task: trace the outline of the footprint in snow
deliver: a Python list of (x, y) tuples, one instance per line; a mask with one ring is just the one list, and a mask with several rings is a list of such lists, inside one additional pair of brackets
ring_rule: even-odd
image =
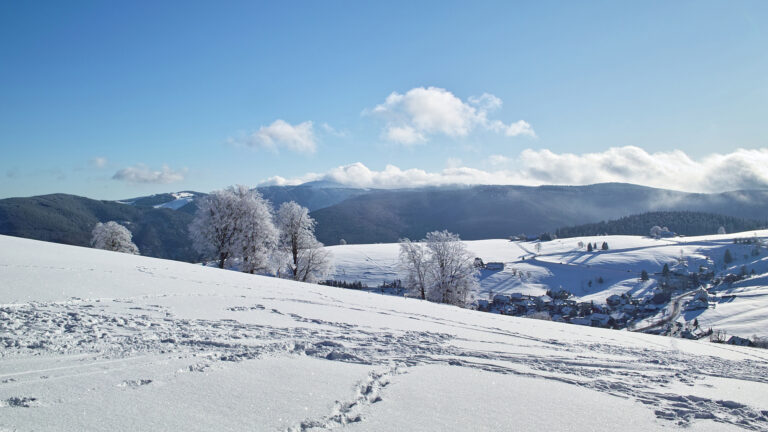
[(141, 379), (137, 380), (126, 380), (116, 386), (120, 387), (124, 387), (135, 388), (142, 386), (147, 385), (153, 382), (151, 379)]

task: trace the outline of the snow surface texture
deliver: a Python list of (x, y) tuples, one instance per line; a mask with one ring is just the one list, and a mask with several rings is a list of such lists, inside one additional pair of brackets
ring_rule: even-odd
[[(574, 294), (578, 300), (603, 304), (610, 295), (628, 292), (635, 297), (650, 296), (657, 284), (655, 280), (641, 282), (640, 275), (644, 269), (653, 277), (667, 263), (672, 271), (696, 272), (701, 265), (716, 271), (718, 275), (729, 273), (739, 274), (741, 266), (746, 266), (747, 271), (755, 270), (756, 276), (719, 288), (716, 307), (687, 313), (680, 318), (689, 321), (697, 319), (702, 327), (721, 329), (732, 335), (768, 337), (768, 251), (763, 247), (759, 256), (750, 255), (754, 245), (733, 243), (733, 238), (767, 238), (768, 230), (735, 234), (657, 239), (635, 236), (608, 236), (559, 239), (547, 242), (513, 242), (506, 240), (465, 241), (468, 249), (485, 262), (504, 262), (505, 268), (500, 271), (482, 270), (480, 276), (480, 290), (474, 294), (479, 299), (488, 299), (497, 294), (518, 292), (529, 295), (542, 295), (549, 289), (563, 288)], [(331, 278), (351, 282), (360, 281), (371, 287), (398, 279), (398, 244), (329, 246), (334, 256), (336, 269)], [(609, 245), (609, 250), (588, 252), (577, 244), (597, 243), (599, 249), (605, 240)], [(726, 266), (723, 262), (726, 249), (731, 251), (734, 261)], [(540, 253), (536, 254), (536, 244), (542, 244)]]
[(496, 315), (398, 297), (291, 282), (170, 261), (0, 236), (0, 430), (324, 430), (345, 426), (353, 430), (389, 431), (394, 430), (562, 430), (631, 431), (670, 430), (685, 426), (690, 430), (768, 430), (768, 351)]

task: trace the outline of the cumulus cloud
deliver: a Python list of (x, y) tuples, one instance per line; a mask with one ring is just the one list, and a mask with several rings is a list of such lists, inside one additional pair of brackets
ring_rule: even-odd
[(438, 172), (429, 172), (419, 169), (403, 169), (389, 164), (381, 171), (372, 170), (360, 162), (335, 168), (323, 174), (313, 173), (295, 179), (275, 178), (270, 179), (271, 184), (296, 184), (316, 180), (329, 180), (353, 187), (374, 188), (405, 188), (459, 184), (538, 185), (550, 184), (571, 185), (581, 185), (608, 182), (623, 182), (693, 192), (717, 192), (740, 189), (768, 188), (768, 149), (747, 150), (739, 149), (729, 154), (714, 154), (695, 160), (681, 151), (649, 153), (638, 147), (628, 146), (609, 149), (603, 152), (577, 154), (527, 149), (515, 157), (492, 155), (489, 161), (508, 168), (489, 171), (467, 167), (450, 166)]
[(478, 128), (500, 133), (510, 137), (524, 135), (535, 137), (535, 133), (530, 124), (522, 120), (507, 125), (499, 120), (489, 120), (488, 114), (502, 106), (501, 99), (489, 93), (471, 97), (465, 102), (447, 90), (435, 87), (416, 87), (403, 94), (394, 92), (387, 97), (383, 103), (363, 112), (386, 120), (386, 125), (382, 133), (383, 138), (393, 142), (409, 145), (425, 142), (433, 135), (444, 135), (450, 137), (464, 137)]
[(293, 125), (283, 120), (279, 119), (267, 126), (261, 126), (257, 131), (245, 136), (238, 138), (231, 138), (228, 140), (232, 143), (254, 148), (263, 148), (274, 151), (284, 148), (299, 153), (314, 153), (316, 150), (317, 142), (313, 126), (313, 122), (309, 121)]
[(175, 171), (166, 165), (163, 165), (162, 169), (158, 170), (153, 170), (143, 164), (138, 164), (133, 166), (124, 168), (119, 170), (113, 175), (112, 179), (134, 183), (166, 184), (182, 181), (184, 178), (186, 170), (179, 171)]
[(95, 157), (91, 159), (90, 159), (89, 163), (92, 167), (99, 168), (103, 168), (107, 166), (108, 160), (104, 157)]

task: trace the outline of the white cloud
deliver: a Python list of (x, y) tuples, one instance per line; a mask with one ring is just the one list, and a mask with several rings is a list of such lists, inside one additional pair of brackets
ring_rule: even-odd
[(363, 113), (383, 118), (387, 123), (381, 135), (387, 140), (403, 144), (410, 145), (427, 141), (431, 135), (443, 135), (451, 137), (464, 137), (477, 128), (480, 128), (510, 136), (526, 135), (534, 137), (535, 133), (530, 124), (522, 120), (507, 125), (499, 120), (489, 120), (487, 114), (502, 107), (502, 100), (488, 92), (476, 97), (470, 97), (466, 103), (445, 89), (433, 87), (416, 87), (403, 94), (394, 92), (387, 97), (383, 103)]
[(446, 167), (451, 168), (457, 168), (461, 166), (463, 162), (462, 163), (462, 159), (454, 157), (448, 157), (446, 161)]
[(136, 183), (142, 183), (165, 184), (181, 181), (184, 179), (186, 170), (179, 171), (175, 171), (164, 164), (161, 170), (152, 170), (144, 164), (139, 164), (118, 170), (111, 179)]
[(426, 141), (427, 139), (423, 134), (418, 132), (412, 127), (407, 125), (403, 126), (398, 126), (390, 125), (384, 131), (383, 135), (387, 140), (403, 144), (408, 144), (408, 145)]
[(489, 93), (484, 93), (480, 96), (471, 96), (468, 98), (468, 102), (484, 112), (490, 112), (495, 110), (501, 108), (503, 103), (501, 99)]
[[(381, 171), (371, 170), (360, 162), (335, 168), (324, 174), (313, 173), (296, 179), (280, 179), (281, 184), (297, 184), (314, 180), (328, 180), (355, 187), (374, 188), (403, 188), (458, 184), (539, 185), (547, 184), (580, 185), (608, 182), (624, 182), (662, 188), (694, 192), (716, 192), (739, 189), (768, 188), (768, 149), (746, 150), (740, 149), (728, 154), (713, 154), (695, 161), (681, 151), (649, 153), (637, 147), (615, 147), (602, 152), (580, 154), (556, 153), (546, 150), (524, 150), (516, 157), (511, 158), (501, 155), (490, 156), (489, 161), (498, 165), (506, 164), (512, 168), (487, 171), (474, 168), (451, 166), (438, 172), (429, 172), (419, 169), (403, 169), (389, 164)], [(272, 184), (279, 184), (272, 178)]]
[(104, 157), (95, 157), (89, 160), (90, 165), (96, 168), (105, 168), (108, 162), (106, 158)]
[(312, 173), (308, 173), (302, 176), (291, 178), (285, 178), (281, 176), (274, 176), (270, 177), (263, 181), (258, 183), (258, 186), (293, 186), (317, 180), (322, 180), (325, 174)]
[(493, 121), (488, 124), (488, 128), (498, 133), (503, 133), (505, 136), (512, 137), (523, 135), (535, 137), (536, 135), (531, 125), (527, 121), (522, 120), (509, 124), (505, 124), (500, 121)]
[(503, 165), (510, 162), (510, 158), (505, 156), (496, 154), (497, 155), (493, 155), (489, 156), (488, 161), (490, 164), (495, 166), (498, 165)]
[(344, 130), (339, 130), (331, 126), (330, 124), (326, 123), (322, 123), (321, 126), (322, 130), (328, 134), (338, 137), (342, 138), (347, 136), (348, 132)]
[(313, 123), (308, 121), (294, 125), (290, 124), (284, 120), (278, 119), (268, 126), (262, 126), (255, 132), (242, 138), (230, 138), (229, 142), (255, 148), (264, 148), (273, 151), (278, 151), (281, 147), (299, 153), (314, 153), (316, 150), (316, 139), (313, 128)]

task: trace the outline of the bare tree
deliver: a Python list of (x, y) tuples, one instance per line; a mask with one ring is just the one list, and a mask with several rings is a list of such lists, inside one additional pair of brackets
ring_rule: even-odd
[(91, 244), (94, 248), (132, 254), (139, 255), (139, 248), (132, 242), (132, 234), (128, 229), (114, 221), (110, 221), (105, 223), (97, 223), (92, 232)]
[(280, 232), (279, 247), (282, 254), (287, 257), (289, 261), (284, 265), (288, 268), (288, 273), (294, 280), (303, 281), (312, 281), (319, 280), (326, 274), (330, 272), (331, 266), (331, 255), (314, 236), (315, 221), (309, 215), (308, 209), (292, 201), (281, 204), (277, 214), (277, 220)]

